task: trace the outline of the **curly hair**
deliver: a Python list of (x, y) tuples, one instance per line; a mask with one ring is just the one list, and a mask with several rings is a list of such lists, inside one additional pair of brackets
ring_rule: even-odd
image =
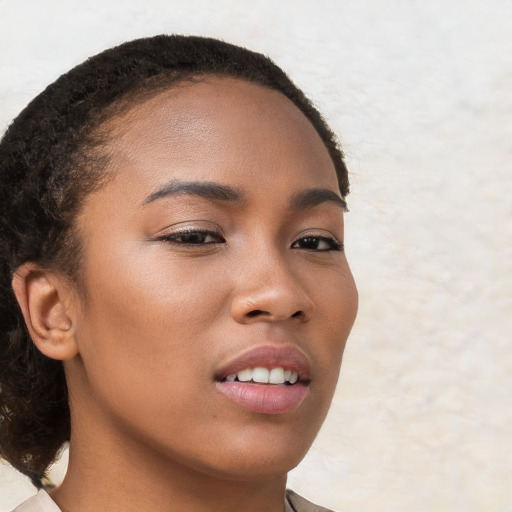
[(337, 140), (320, 113), (279, 67), (265, 56), (219, 40), (192, 36), (160, 35), (127, 42), (90, 58), (59, 78), (32, 101), (10, 125), (0, 143), (0, 303), (0, 455), (39, 486), (60, 448), (70, 437), (70, 415), (65, 377), (62, 363), (44, 356), (33, 344), (11, 286), (13, 272), (26, 262), (35, 262), (47, 268), (57, 269), (73, 282), (78, 283), (82, 252), (81, 242), (74, 229), (74, 221), (88, 195), (101, 187), (108, 179), (108, 133), (101, 129), (104, 122), (150, 95), (210, 75), (238, 78), (278, 91), (288, 97), (310, 121), (322, 139), (333, 161), (342, 195), (348, 195), (348, 175)]

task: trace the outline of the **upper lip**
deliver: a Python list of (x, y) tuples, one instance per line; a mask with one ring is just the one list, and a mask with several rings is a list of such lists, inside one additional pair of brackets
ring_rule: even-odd
[(310, 381), (310, 365), (307, 357), (297, 346), (288, 344), (289, 345), (262, 345), (247, 350), (235, 356), (221, 366), (215, 375), (216, 379), (220, 381), (225, 379), (228, 375), (235, 374), (245, 369), (249, 368), (262, 367), (270, 369), (276, 367), (297, 372), (301, 381)]

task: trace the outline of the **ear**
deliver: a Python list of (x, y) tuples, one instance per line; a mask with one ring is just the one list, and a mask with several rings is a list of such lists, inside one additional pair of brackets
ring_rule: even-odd
[(73, 358), (79, 351), (74, 334), (74, 322), (69, 285), (62, 277), (33, 263), (26, 263), (17, 269), (12, 280), (12, 286), (21, 309), (29, 332), (37, 348), (45, 355), (53, 359), (66, 360)]

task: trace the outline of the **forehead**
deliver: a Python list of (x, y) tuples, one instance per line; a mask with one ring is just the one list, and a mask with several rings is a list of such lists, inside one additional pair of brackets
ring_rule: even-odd
[(274, 181), (279, 176), (304, 182), (304, 186), (324, 186), (338, 190), (337, 181), (333, 163), (321, 138), (304, 114), (283, 94), (256, 84), (230, 78), (208, 77), (198, 83), (186, 83), (173, 88), (132, 107), (124, 114), (111, 121), (108, 127), (113, 135), (109, 149), (114, 174), (121, 172), (132, 180), (143, 177), (149, 188), (170, 177), (175, 179), (218, 180), (245, 187), (251, 180), (264, 184), (265, 180)]

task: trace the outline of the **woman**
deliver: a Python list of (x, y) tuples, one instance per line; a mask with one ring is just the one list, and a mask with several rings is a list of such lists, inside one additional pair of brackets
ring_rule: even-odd
[(336, 384), (344, 346), (357, 312), (357, 293), (343, 250), (343, 215), (348, 187), (347, 171), (333, 135), (320, 114), (280, 69), (264, 56), (216, 40), (181, 36), (160, 36), (130, 42), (97, 55), (59, 78), (31, 103), (10, 126), (0, 145), (1, 179), (2, 335), (1, 448), (3, 457), (41, 487), (45, 472), (65, 441), (69, 441), (69, 467), (63, 483), (55, 488), (45, 487), (16, 511), (246, 511), (321, 510), (286, 489), (286, 474), (304, 457), (325, 418)]

